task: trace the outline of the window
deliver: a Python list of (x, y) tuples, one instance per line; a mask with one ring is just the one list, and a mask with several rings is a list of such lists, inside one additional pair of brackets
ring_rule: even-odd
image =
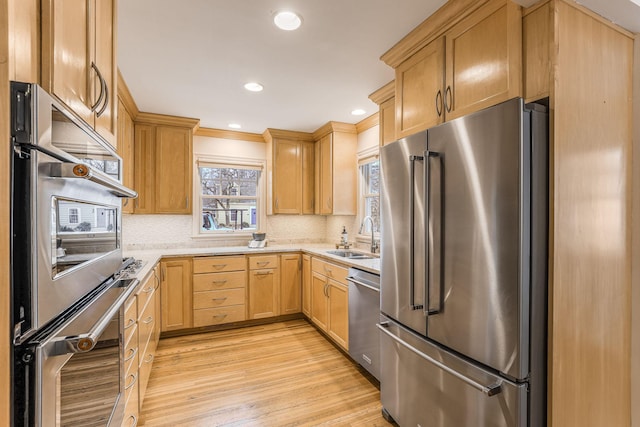
[(69, 208), (68, 213), (68, 223), (71, 224), (78, 224), (79, 222), (79, 209), (77, 208)]
[[(373, 231), (377, 234), (380, 230), (380, 164), (377, 157), (370, 157), (360, 161), (359, 169), (360, 207), (360, 217), (362, 222), (369, 215), (373, 220)], [(366, 221), (362, 226), (360, 234), (367, 234), (371, 233), (371, 221)]]
[(262, 190), (261, 181), (262, 170), (261, 166), (242, 164), (227, 164), (198, 161), (198, 187), (200, 203), (200, 209), (197, 213), (197, 235), (209, 235), (256, 231), (260, 228), (261, 194)]

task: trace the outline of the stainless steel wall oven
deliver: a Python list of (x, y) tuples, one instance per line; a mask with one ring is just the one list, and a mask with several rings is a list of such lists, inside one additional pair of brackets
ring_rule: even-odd
[(104, 139), (37, 85), (11, 82), (11, 141), (14, 152), (12, 161), (11, 274), (13, 336), (13, 425), (63, 426), (76, 425), (119, 425), (122, 414), (123, 375), (122, 306), (138, 281), (119, 279), (119, 271), (131, 261), (123, 262), (121, 243), (121, 199), (137, 197), (137, 193), (121, 185), (122, 161)]

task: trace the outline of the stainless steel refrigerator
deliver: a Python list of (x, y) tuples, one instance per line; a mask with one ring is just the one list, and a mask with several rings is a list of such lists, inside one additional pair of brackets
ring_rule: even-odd
[(544, 106), (524, 105), (522, 99), (516, 98), (389, 144), (381, 149), (382, 196), (381, 201), (382, 234), (381, 263), (381, 398), (384, 412), (401, 426), (424, 427), (542, 426), (546, 424), (546, 320), (548, 217), (547, 115)]

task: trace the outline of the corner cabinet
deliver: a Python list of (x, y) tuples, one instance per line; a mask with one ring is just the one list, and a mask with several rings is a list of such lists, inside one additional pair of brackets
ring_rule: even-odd
[(135, 125), (134, 156), (134, 188), (140, 195), (134, 202), (134, 212), (145, 214), (190, 214), (192, 210), (192, 171), (193, 165), (192, 146), (193, 130), (199, 121), (189, 119), (184, 126), (178, 126), (144, 121), (145, 118), (150, 119), (153, 115), (141, 113), (136, 120)]
[(42, 85), (48, 92), (55, 96), (106, 139), (112, 145), (116, 147), (117, 87), (116, 40), (116, 0), (43, 0), (42, 5), (42, 54), (41, 58), (42, 76)]
[(491, 0), (453, 23), (438, 34), (431, 35), (428, 43), (396, 65), (395, 104), (395, 137), (400, 138), (429, 128), (443, 122), (522, 95), (522, 12), (520, 6), (507, 0)]
[(270, 180), (269, 187), (268, 214), (314, 214), (315, 146), (312, 134), (272, 129), (267, 129), (263, 134), (267, 147), (267, 169)]
[(316, 168), (315, 195), (316, 193), (315, 213), (322, 215), (355, 215), (357, 211), (357, 135), (355, 125), (335, 122), (330, 122), (314, 133), (317, 139), (315, 160)]

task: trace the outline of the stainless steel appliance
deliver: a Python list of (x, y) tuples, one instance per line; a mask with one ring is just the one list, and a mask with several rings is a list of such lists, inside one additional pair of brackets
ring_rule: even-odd
[(545, 426), (546, 293), (547, 273), (547, 117), (543, 107), (523, 104), (522, 99), (513, 99), (496, 106), (459, 118), (381, 148), (382, 209), (381, 298), (381, 397), (384, 410), (402, 426)]
[(349, 355), (379, 381), (380, 378), (379, 333), (376, 325), (379, 321), (380, 303), (380, 280), (379, 275), (354, 268), (350, 268), (346, 279), (349, 283)]
[[(99, 365), (112, 368), (80, 371), (80, 376), (94, 380), (81, 387), (84, 402), (91, 402), (92, 393), (99, 394), (103, 400), (100, 406), (91, 404), (78, 423), (86, 426), (98, 411), (99, 424), (119, 424), (118, 418), (122, 411), (119, 403), (124, 387), (122, 376), (122, 303), (135, 286), (136, 280), (120, 280), (117, 273), (123, 266), (121, 243), (121, 198), (136, 197), (136, 193), (121, 184), (121, 160), (109, 145), (85, 123), (77, 118), (37, 85), (11, 81), (11, 141), (14, 152), (12, 161), (11, 252), (11, 280), (13, 336), (13, 371), (14, 425), (67, 425), (68, 394), (76, 390), (77, 368), (83, 360), (91, 360)], [(111, 379), (107, 380), (97, 372), (108, 372)]]

